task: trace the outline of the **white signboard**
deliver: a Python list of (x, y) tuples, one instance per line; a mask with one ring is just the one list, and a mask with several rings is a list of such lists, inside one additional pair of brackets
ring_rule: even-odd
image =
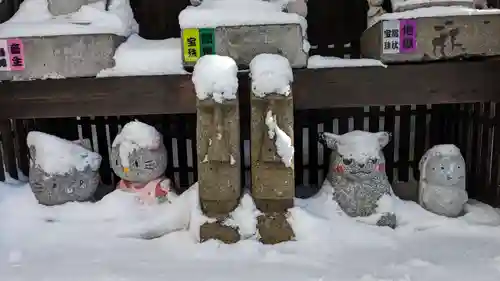
[(383, 54), (396, 54), (400, 53), (400, 20), (391, 20), (389, 21), (382, 21), (382, 46)]

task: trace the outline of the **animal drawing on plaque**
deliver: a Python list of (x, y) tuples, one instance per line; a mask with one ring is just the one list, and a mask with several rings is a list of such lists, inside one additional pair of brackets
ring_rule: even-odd
[(137, 121), (133, 121), (126, 124), (113, 141), (110, 157), (111, 166), (116, 175), (121, 178), (117, 188), (124, 191), (137, 193), (139, 200), (146, 204), (153, 204), (167, 202), (176, 197), (171, 180), (164, 176), (167, 165), (167, 151), (163, 143), (163, 137), (155, 128), (147, 124)]
[[(333, 188), (333, 198), (344, 212), (351, 217), (366, 217), (376, 214), (380, 199), (385, 195), (392, 196), (393, 192), (385, 171), (385, 159), (382, 150), (388, 143), (390, 139), (389, 133), (385, 132), (372, 133), (363, 131), (353, 131), (342, 135), (338, 135), (326, 132), (320, 133), (319, 138), (320, 142), (332, 151), (327, 179)], [(394, 213), (390, 212), (382, 213), (377, 223), (380, 226), (388, 226), (392, 228), (396, 227), (396, 217)]]
[(463, 214), (465, 205), (468, 200), (468, 195), (466, 191), (466, 170), (465, 161), (460, 152), (459, 148), (452, 144), (437, 145), (428, 150), (421, 159), (419, 163), (420, 176), (419, 185), (419, 204), (427, 210), (436, 214), (449, 217), (457, 217)]

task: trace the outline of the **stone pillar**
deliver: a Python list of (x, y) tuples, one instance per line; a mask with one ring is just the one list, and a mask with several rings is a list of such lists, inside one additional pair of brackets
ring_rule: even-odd
[(251, 92), (251, 159), (252, 193), (256, 206), (264, 214), (258, 217), (258, 223), (257, 227), (263, 243), (270, 244), (278, 243), (293, 239), (293, 231), (287, 221), (287, 210), (292, 207), (295, 193), (293, 156), (291, 163), (286, 163), (278, 153), (276, 141), (280, 134), (271, 133), (272, 129), (266, 124), (273, 118), (278, 129), (290, 137), (293, 147), (293, 101), (292, 94), (285, 95), (273, 93), (264, 95)]
[(197, 99), (197, 148), (200, 203), (202, 210), (207, 217), (217, 219), (212, 223), (206, 223), (200, 227), (200, 237), (202, 242), (211, 239), (218, 239), (227, 243), (237, 242), (240, 238), (237, 230), (222, 224), (232, 211), (237, 207), (241, 191), (240, 164), (240, 123), (238, 99), (234, 99), (217, 102), (209, 97), (203, 100)]

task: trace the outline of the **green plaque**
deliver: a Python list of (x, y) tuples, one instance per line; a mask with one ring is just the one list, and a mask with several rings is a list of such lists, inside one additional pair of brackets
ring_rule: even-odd
[(201, 55), (215, 54), (215, 30), (212, 28), (201, 28), (203, 29), (199, 29), (199, 33), (201, 45), (200, 47), (201, 51)]

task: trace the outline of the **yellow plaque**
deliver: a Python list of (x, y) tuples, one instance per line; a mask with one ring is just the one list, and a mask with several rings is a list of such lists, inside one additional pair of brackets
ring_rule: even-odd
[(187, 62), (196, 62), (199, 58), (201, 55), (200, 51), (201, 51), (200, 45), (201, 45), (199, 33), (199, 29), (184, 29), (182, 32), (183, 47), (183, 51), (184, 61)]

